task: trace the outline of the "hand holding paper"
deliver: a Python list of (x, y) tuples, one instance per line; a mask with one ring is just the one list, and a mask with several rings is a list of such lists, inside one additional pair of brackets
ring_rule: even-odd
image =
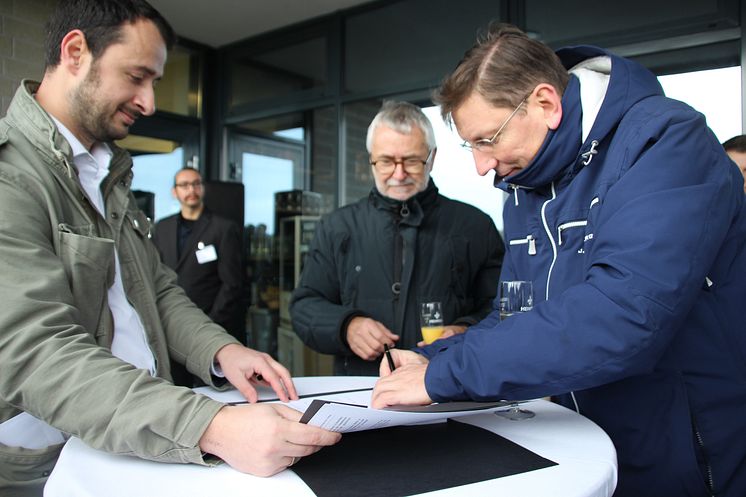
[(252, 403), (258, 401), (258, 394), (254, 386), (257, 382), (258, 374), (262, 377), (262, 381), (269, 385), (283, 402), (299, 398), (288, 370), (268, 354), (250, 349), (237, 344), (230, 344), (221, 348), (216, 354), (216, 358), (225, 376), (232, 385), (237, 388), (246, 399)]
[(281, 404), (266, 403), (237, 406), (224, 406), (215, 416), (199, 441), (199, 447), (204, 452), (216, 455), (237, 470), (259, 476), (269, 476), (285, 469), (299, 458), (315, 453), (323, 447), (335, 444), (340, 440), (341, 435), (314, 426), (298, 423), (301, 414), (295, 410)]

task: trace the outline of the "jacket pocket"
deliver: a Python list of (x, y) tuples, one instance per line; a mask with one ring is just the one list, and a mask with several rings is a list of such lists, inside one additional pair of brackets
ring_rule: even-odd
[(41, 495), (43, 487), (57, 460), (64, 444), (57, 444), (41, 449), (30, 449), (11, 447), (0, 444), (0, 495), (8, 497), (30, 495)]
[(109, 287), (113, 284), (115, 275), (114, 252), (114, 240), (79, 234), (90, 233), (90, 226), (74, 227), (63, 223), (58, 226), (60, 246), (59, 256), (63, 264), (69, 283), (75, 305), (81, 316), (81, 323), (87, 331), (95, 335), (99, 335), (98, 324), (106, 306), (106, 298)]
[(514, 238), (509, 240), (509, 246), (515, 249), (523, 250), (525, 248), (526, 255), (534, 256), (537, 254), (536, 247), (536, 238), (531, 234), (529, 234), (524, 237), (518, 238)]
[(586, 253), (584, 247), (586, 242), (592, 240), (593, 234), (586, 234), (586, 229), (589, 222), (585, 219), (577, 219), (564, 222), (558, 225), (557, 230), (557, 243), (559, 251), (571, 251), (580, 254)]
[(679, 480), (681, 487), (675, 491), (680, 495), (703, 496), (710, 496), (715, 495), (713, 491), (714, 485), (706, 438), (698, 425), (697, 418), (691, 407), (686, 387), (683, 378), (679, 377), (675, 386), (679, 393), (679, 408), (672, 411), (668, 419), (671, 432), (670, 440), (677, 445), (672, 445), (669, 450), (670, 458), (668, 462), (674, 473), (672, 480)]

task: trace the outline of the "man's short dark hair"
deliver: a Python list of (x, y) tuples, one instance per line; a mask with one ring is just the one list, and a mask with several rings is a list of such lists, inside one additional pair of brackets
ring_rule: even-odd
[(168, 49), (172, 48), (176, 40), (173, 29), (163, 16), (145, 0), (60, 0), (46, 26), (45, 55), (45, 69), (55, 68), (60, 62), (60, 48), (62, 40), (69, 32), (79, 28), (84, 33), (87, 45), (95, 61), (110, 45), (120, 42), (122, 35), (122, 27), (126, 24), (131, 24), (143, 19), (152, 21), (159, 31)]
[(726, 152), (729, 151), (733, 151), (742, 153), (746, 153), (746, 135), (739, 135), (726, 140), (722, 145)]
[(191, 166), (182, 166), (174, 175), (174, 187), (176, 184), (176, 179), (181, 172), (186, 171), (192, 171), (197, 173), (200, 177), (200, 179), (202, 179), (202, 175), (200, 171), (197, 169)]

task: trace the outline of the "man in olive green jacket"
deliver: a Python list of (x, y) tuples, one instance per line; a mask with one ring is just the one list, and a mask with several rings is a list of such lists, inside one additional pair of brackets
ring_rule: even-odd
[(176, 274), (162, 264), (149, 236), (149, 222), (138, 209), (130, 191), (132, 159), (112, 142), (125, 136), (136, 118), (154, 113), (153, 83), (159, 79), (174, 35), (166, 21), (144, 0), (63, 0), (49, 23), (46, 68), (42, 83), (23, 82), (0, 125), (0, 404), (0, 496), (39, 494), (67, 436), (75, 435), (94, 448), (160, 461), (205, 464), (204, 454), (214, 454), (239, 470), (267, 476), (338, 440), (340, 435), (298, 423), (301, 414), (283, 405), (227, 406), (169, 383), (169, 360), (176, 359), (211, 386), (234, 384), (249, 401), (255, 401), (258, 374), (284, 399), (298, 397), (287, 370), (267, 355), (243, 347), (190, 302), (176, 283)]

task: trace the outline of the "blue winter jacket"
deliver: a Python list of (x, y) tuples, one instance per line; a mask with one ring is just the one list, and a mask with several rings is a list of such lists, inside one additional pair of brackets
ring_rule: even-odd
[(611, 56), (610, 79), (604, 100), (587, 138), (581, 143), (582, 112), (579, 79), (573, 75), (562, 99), (563, 117), (559, 128), (549, 134), (531, 165), (497, 185), (511, 192), (504, 209), (506, 251), (501, 280), (533, 280), (535, 301), (532, 312), (513, 316), (500, 323), (497, 311), (459, 337), (439, 342), (420, 351), (431, 359), (425, 378), (427, 392), (434, 401), (465, 399), (525, 399), (552, 395), (597, 423), (609, 434), (617, 450), (620, 471), (616, 496), (746, 496), (746, 215), (742, 176), (707, 126), (703, 116), (686, 105), (665, 97), (655, 77), (641, 66), (593, 47), (575, 47), (557, 52), (567, 68), (596, 56)]

